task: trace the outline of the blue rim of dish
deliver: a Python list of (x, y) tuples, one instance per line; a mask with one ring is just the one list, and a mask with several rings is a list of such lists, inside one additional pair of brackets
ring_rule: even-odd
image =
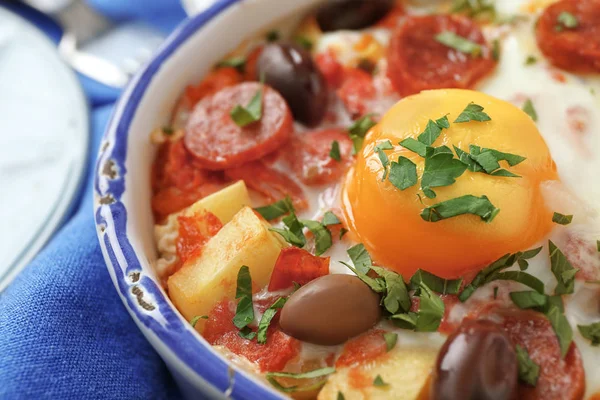
[[(185, 322), (167, 299), (159, 284), (144, 273), (140, 262), (127, 236), (127, 210), (122, 200), (125, 189), (126, 164), (129, 128), (147, 88), (164, 62), (201, 28), (230, 7), (244, 0), (219, 0), (210, 7), (196, 16), (186, 21), (170, 36), (150, 63), (134, 78), (118, 101), (104, 135), (97, 161), (94, 187), (95, 195), (94, 211), (99, 241), (104, 248), (104, 257), (112, 279), (123, 302), (140, 328), (144, 327), (159, 339), (177, 359), (202, 378), (215, 389), (234, 398), (245, 399), (282, 399), (275, 390), (260, 385), (244, 373), (236, 372), (233, 380), (230, 374), (230, 366), (206, 341), (200, 339), (189, 323)], [(118, 176), (111, 177), (103, 173), (105, 164), (109, 159), (118, 172)]]

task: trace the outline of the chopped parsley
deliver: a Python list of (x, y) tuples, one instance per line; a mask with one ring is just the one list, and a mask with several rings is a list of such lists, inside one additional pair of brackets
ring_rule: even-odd
[(388, 352), (390, 351), (396, 346), (398, 338), (398, 333), (387, 332), (383, 334), (383, 335), (386, 345), (386, 351)]
[(559, 15), (557, 19), (557, 24), (555, 28), (558, 31), (562, 31), (565, 29), (573, 29), (579, 27), (579, 22), (576, 16), (566, 11), (562, 11)]
[(417, 288), (422, 283), (426, 284), (431, 290), (444, 295), (449, 294), (458, 294), (462, 283), (462, 278), (454, 280), (450, 280), (444, 279), (419, 268), (411, 278), (410, 281), (412, 287)]
[(394, 148), (390, 140), (386, 140), (378, 144), (374, 147), (374, 151), (377, 153), (380, 160), (384, 168), (384, 173), (382, 179), (382, 181), (386, 179), (388, 171), (389, 159), (384, 150), (391, 150)]
[(435, 37), (436, 41), (448, 47), (463, 53), (468, 54), (474, 57), (479, 57), (482, 53), (482, 46), (479, 44), (474, 42), (451, 31), (444, 31)]
[(487, 113), (483, 112), (484, 107), (471, 102), (462, 112), (459, 116), (454, 122), (457, 123), (462, 123), (474, 121), (483, 122), (492, 120)]
[(300, 45), (303, 48), (308, 51), (312, 50), (314, 44), (308, 37), (304, 36), (296, 36), (294, 39), (296, 43)]
[(265, 39), (269, 42), (274, 42), (279, 40), (280, 39), (280, 35), (279, 31), (275, 30), (272, 30), (268, 32), (267, 33), (265, 36)]
[(413, 138), (409, 138), (402, 140), (399, 144), (409, 150), (416, 153), (421, 157), (425, 157), (426, 153), (427, 145)]
[(573, 332), (571, 327), (564, 313), (564, 310), (561, 310), (559, 306), (553, 304), (550, 305), (546, 315), (549, 320), (558, 339), (562, 357), (565, 357), (572, 342)]
[(492, 43), (492, 57), (495, 61), (499, 61), (500, 59), (501, 49), (501, 45), (499, 40), (498, 39), (494, 39)]
[(326, 226), (329, 226), (341, 224), (341, 222), (337, 216), (331, 211), (327, 211), (324, 215), (322, 220), (322, 224)]
[(445, 116), (435, 121), (429, 120), (425, 129), (423, 133), (418, 136), (418, 141), (428, 146), (430, 146), (437, 140), (441, 133), (442, 129), (448, 129), (450, 126), (447, 116)]
[(426, 196), (431, 198), (436, 196), (429, 190), (434, 187), (440, 187), (452, 185), (466, 170), (467, 166), (458, 159), (454, 158), (454, 154), (450, 148), (446, 146), (442, 146), (438, 148), (428, 147), (426, 151), (424, 171), (421, 181), (421, 187)]
[(591, 346), (600, 346), (600, 321), (589, 325), (577, 325), (579, 331), (583, 337), (591, 341)]
[(225, 59), (216, 64), (217, 69), (218, 68), (229, 67), (234, 68), (241, 72), (244, 72), (245, 67), (246, 63), (246, 58), (244, 57), (230, 57), (232, 58)]
[(469, 145), (469, 154), (454, 145), (454, 149), (460, 161), (467, 165), (468, 169), (473, 172), (482, 172), (494, 176), (515, 177), (519, 177), (519, 176), (505, 169), (500, 168), (500, 161), (506, 161), (509, 166), (515, 166), (526, 160), (526, 158), (521, 156), (492, 149), (484, 148), (474, 145)]
[(509, 294), (511, 299), (515, 305), (521, 309), (531, 309), (542, 308), (546, 307), (549, 298), (545, 294), (534, 291), (516, 291)]
[(236, 308), (236, 312), (233, 318), (233, 323), (237, 328), (241, 330), (246, 327), (254, 321), (254, 312), (252, 298), (252, 282), (249, 267), (244, 265), (240, 268), (237, 277), (236, 299), (240, 299)]
[(366, 274), (369, 270), (372, 264), (372, 260), (368, 252), (362, 243), (354, 246), (348, 249), (347, 252), (355, 268), (362, 273)]
[(573, 218), (573, 215), (566, 215), (556, 212), (553, 213), (552, 221), (555, 223), (562, 225), (567, 225), (571, 223)]
[(356, 154), (362, 149), (364, 138), (368, 132), (372, 127), (376, 125), (376, 121), (372, 118), (374, 114), (368, 114), (356, 120), (348, 129), (350, 137), (353, 142), (353, 154)]
[(276, 219), (286, 214), (295, 212), (291, 198), (287, 195), (286, 198), (282, 200), (276, 202), (267, 206), (255, 208), (254, 210), (260, 214), (263, 218), (269, 221)]
[(338, 391), (337, 398), (337, 400), (345, 400), (345, 397), (341, 391)]
[(417, 184), (418, 179), (416, 165), (412, 161), (405, 157), (400, 156), (397, 162), (392, 162), (390, 166), (389, 178), (388, 179), (395, 187), (401, 190), (404, 190)]
[(343, 237), (348, 231), (348, 229), (342, 227), (340, 230), (339, 239), (341, 240)]
[(531, 65), (536, 64), (538, 60), (535, 56), (530, 55), (526, 58), (525, 63), (525, 65)]
[(335, 367), (326, 367), (319, 369), (302, 373), (272, 372), (267, 372), (265, 376), (269, 383), (282, 392), (288, 393), (302, 391), (309, 391), (317, 389), (324, 385), (327, 379), (319, 381), (314, 384), (308, 386), (302, 387), (295, 386), (287, 387), (282, 386), (275, 378), (281, 377), (291, 379), (313, 379), (327, 376), (335, 372)]
[(191, 319), (190, 322), (189, 322), (192, 327), (195, 327), (197, 323), (200, 319), (208, 319), (208, 317), (207, 315), (204, 315), (200, 316), (196, 316)]
[(338, 162), (341, 161), (340, 146), (338, 141), (336, 140), (332, 142), (331, 147), (329, 154), (331, 158)]
[(381, 376), (379, 375), (377, 375), (374, 380), (373, 383), (374, 386), (379, 387), (388, 387), (389, 385), (388, 383), (384, 382)]
[(472, 18), (482, 17), (486, 17), (495, 18), (496, 14), (496, 10), (494, 0), (454, 0), (451, 11), (453, 13), (464, 13)]
[(306, 243), (306, 239), (303, 232), (303, 226), (297, 218), (295, 213), (291, 212), (290, 214), (283, 218), (283, 222), (285, 226), (285, 229), (275, 228), (269, 228), (269, 230), (275, 232), (279, 234), (289, 243), (295, 246), (300, 248), (304, 247)]
[(518, 370), (519, 380), (531, 386), (536, 386), (539, 377), (540, 369), (539, 365), (534, 362), (530, 357), (526, 349), (518, 345), (517, 344), (515, 350), (517, 355), (518, 365)]
[(305, 227), (309, 229), (313, 234), (315, 238), (315, 255), (319, 256), (326, 252), (333, 244), (332, 237), (331, 233), (327, 227), (321, 223), (317, 221), (307, 220), (301, 220), (300, 223)]
[(263, 91), (261, 86), (257, 91), (246, 107), (244, 107), (238, 104), (234, 107), (230, 113), (232, 120), (239, 126), (243, 128), (249, 125), (258, 121), (262, 118), (262, 95)]
[(512, 271), (504, 272), (502, 271), (512, 266), (521, 259), (526, 260), (534, 257), (540, 252), (541, 247), (528, 251), (505, 255), (489, 265), (478, 273), (472, 281), (463, 290), (459, 295), (459, 301), (464, 302), (480, 287), (495, 280), (513, 280), (531, 287), (540, 293), (544, 293), (544, 284), (538, 279), (533, 276), (522, 271)]
[(285, 304), (288, 299), (284, 297), (280, 297), (264, 312), (260, 320), (257, 333), (257, 342), (260, 344), (265, 344), (267, 340), (267, 332), (270, 324), (273, 318), (276, 314), (278, 310), (282, 308)]
[(401, 275), (387, 269), (379, 267), (371, 266), (370, 268), (378, 274), (383, 279), (385, 286), (385, 293), (382, 300), (385, 309), (391, 314), (395, 314), (399, 312), (405, 313), (409, 311), (411, 306), (411, 302), (407, 287)]
[(538, 122), (538, 116), (531, 99), (527, 99), (522, 108), (523, 111), (531, 117), (534, 122)]
[(419, 286), (419, 296), (420, 300), (418, 313), (415, 326), (415, 330), (418, 332), (435, 332), (439, 327), (445, 311), (445, 306), (441, 298), (432, 292), (422, 281)]
[(551, 270), (557, 280), (557, 284), (554, 293), (558, 295), (567, 294), (571, 294), (574, 292), (575, 276), (579, 269), (574, 268), (566, 257), (558, 247), (551, 241), (549, 241), (549, 249), (551, 266)]
[(485, 223), (491, 223), (496, 216), (501, 211), (493, 205), (486, 196), (477, 197), (472, 195), (466, 195), (460, 197), (445, 201), (425, 208), (421, 213), (421, 218), (428, 222), (435, 222), (461, 215), (468, 214), (478, 215)]
[(166, 126), (162, 128), (162, 130), (163, 134), (167, 136), (171, 136), (173, 135), (175, 131), (172, 127)]

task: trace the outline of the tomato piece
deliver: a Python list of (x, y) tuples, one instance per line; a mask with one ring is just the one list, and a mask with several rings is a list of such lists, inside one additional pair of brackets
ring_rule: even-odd
[(263, 50), (264, 46), (261, 45), (256, 47), (247, 55), (244, 70), (244, 77), (246, 81), (255, 81), (259, 79), (257, 71), (257, 63), (260, 56)]
[[(237, 167), (245, 163), (259, 159), (276, 150), (287, 141), (293, 130), (293, 120), (289, 107), (279, 93), (265, 85), (253, 82), (248, 82), (224, 89), (211, 96), (204, 98), (195, 108), (188, 122), (184, 138), (185, 146), (195, 158), (195, 163), (207, 169), (214, 170)], [(262, 116), (260, 120), (245, 127), (238, 126), (232, 119), (230, 115), (232, 109), (238, 105), (246, 106), (260, 89), (262, 93)]]
[(184, 146), (182, 140), (172, 143), (168, 142), (162, 145), (154, 161), (152, 169), (152, 186), (154, 194), (152, 200), (152, 208), (157, 220), (161, 220), (170, 214), (184, 209), (198, 200), (223, 188), (225, 184), (222, 174), (196, 167), (191, 156)]
[(223, 89), (237, 84), (242, 82), (243, 78), (239, 71), (232, 67), (221, 67), (211, 72), (197, 85), (190, 85), (186, 87), (184, 94), (185, 98), (193, 106), (205, 97), (212, 95)]
[(329, 47), (325, 52), (317, 54), (315, 58), (315, 62), (322, 75), (323, 75), (328, 85), (333, 88), (337, 88), (341, 85), (343, 78), (344, 68), (337, 60), (335, 52)]
[(303, 191), (297, 183), (284, 174), (271, 168), (260, 161), (256, 161), (236, 168), (225, 170), (226, 177), (232, 180), (244, 180), (247, 186), (261, 195), (269, 203), (284, 199), (287, 195), (290, 197), (296, 210), (301, 210), (306, 208), (308, 204)]
[[(295, 175), (306, 185), (320, 185), (333, 183), (341, 179), (344, 174), (353, 162), (352, 151), (353, 144), (346, 130), (338, 128), (315, 131), (301, 134), (294, 137), (289, 151), (285, 156)], [(334, 141), (339, 142), (340, 152), (340, 162), (334, 159), (329, 155)]]
[(235, 314), (235, 302), (224, 300), (216, 305), (214, 309), (209, 313), (204, 329), (203, 336), (211, 345), (222, 346), (237, 355), (244, 357), (257, 365), (261, 372), (271, 372), (283, 370), (287, 363), (298, 356), (300, 349), (300, 342), (283, 333), (275, 324), (271, 324), (267, 333), (267, 340), (265, 344), (258, 344), (256, 340), (250, 341), (239, 336), (239, 331), (233, 324), (232, 320)]
[(294, 247), (289, 247), (282, 250), (276, 262), (268, 287), (268, 291), (276, 291), (291, 288), (294, 282), (303, 285), (319, 277), (329, 274), (329, 257), (321, 257), (315, 256), (305, 250)]
[[(561, 0), (547, 7), (537, 23), (536, 34), (538, 44), (543, 54), (548, 58), (551, 63), (559, 68), (576, 73), (600, 73), (600, 0)], [(558, 20), (559, 15), (566, 11), (577, 18), (577, 26), (573, 28), (563, 27)]]
[(347, 341), (343, 348), (340, 356), (335, 363), (336, 368), (346, 367), (371, 361), (387, 353), (386, 343), (383, 335), (385, 331), (374, 329)]
[(337, 93), (351, 116), (355, 119), (369, 112), (367, 101), (374, 99), (376, 92), (373, 82), (373, 76), (362, 69), (356, 68), (347, 68), (344, 74), (342, 84)]
[(502, 325), (513, 343), (521, 346), (527, 350), (532, 360), (540, 366), (540, 372), (537, 384), (534, 388), (521, 383), (519, 390), (519, 399), (530, 400), (582, 400), (585, 390), (585, 376), (582, 359), (576, 344), (573, 342), (566, 356), (562, 358), (559, 344), (555, 333), (548, 319), (542, 314), (531, 311), (507, 311), (501, 312), (490, 311), (495, 320), (498, 315), (502, 318)]
[(178, 265), (174, 269), (171, 273), (175, 272), (189, 259), (197, 258), (201, 253), (204, 246), (209, 239), (216, 235), (223, 225), (219, 218), (210, 212), (204, 210), (198, 212), (191, 216), (178, 216), (179, 229), (178, 230), (178, 236), (176, 242), (176, 250), (179, 261)]
[(386, 16), (374, 26), (382, 28), (392, 29), (399, 25), (404, 17), (406, 13), (404, 7), (399, 4), (397, 4), (394, 9), (389, 12)]
[[(424, 90), (446, 88), (471, 88), (494, 69), (497, 63), (492, 59), (491, 50), (478, 26), (471, 20), (465, 17), (445, 15), (432, 15), (428, 16), (410, 16), (394, 31), (388, 52), (388, 75), (398, 93), (404, 97)], [(482, 56), (475, 57), (460, 52), (446, 46), (435, 39), (437, 35), (445, 31), (450, 31), (471, 41), (479, 44), (482, 48)]]

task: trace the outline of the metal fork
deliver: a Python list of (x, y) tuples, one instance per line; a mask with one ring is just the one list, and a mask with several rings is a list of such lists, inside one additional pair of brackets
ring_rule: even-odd
[(27, 4), (51, 16), (62, 26), (64, 33), (59, 44), (59, 52), (74, 69), (86, 76), (106, 85), (118, 88), (123, 87), (137, 71), (142, 66), (149, 60), (156, 49), (164, 39), (163, 35), (147, 25), (139, 22), (132, 22), (116, 25), (90, 8), (81, 0), (22, 0)]

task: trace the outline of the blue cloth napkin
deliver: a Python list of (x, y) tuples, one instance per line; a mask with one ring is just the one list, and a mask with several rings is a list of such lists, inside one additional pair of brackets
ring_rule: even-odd
[[(47, 246), (0, 296), (0, 399), (177, 399), (181, 396), (164, 364), (136, 327), (117, 295), (105, 266), (96, 235), (92, 207), (93, 166), (101, 138), (112, 109), (112, 104), (91, 108), (91, 149), (86, 181), (73, 217), (61, 228)], [(88, 0), (93, 7), (118, 20), (140, 18), (152, 23), (167, 32), (186, 16), (176, 0)], [(118, 93), (88, 79), (83, 82), (91, 104), (114, 102)]]

